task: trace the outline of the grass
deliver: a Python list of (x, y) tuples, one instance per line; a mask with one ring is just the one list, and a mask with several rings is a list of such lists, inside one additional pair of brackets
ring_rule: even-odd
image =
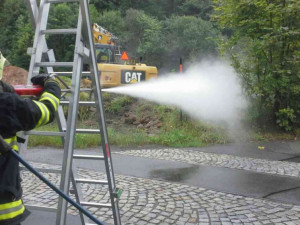
[[(108, 128), (109, 142), (110, 144), (122, 147), (128, 147), (148, 145), (157, 145), (175, 147), (200, 147), (212, 144), (222, 144), (231, 142), (230, 138), (226, 135), (226, 131), (221, 128), (218, 129), (214, 127), (193, 122), (188, 122), (177, 125), (171, 126), (164, 126), (159, 134), (149, 135), (145, 131), (136, 129), (128, 129), (125, 133), (113, 128)], [(75, 148), (93, 148), (101, 145), (101, 139), (100, 135), (92, 134), (76, 134), (75, 141)], [(292, 134), (282, 133), (257, 133), (253, 132), (247, 139), (251, 141), (266, 141), (264, 142), (279, 140), (293, 140), (296, 138)], [(29, 139), (29, 146), (33, 147), (36, 146), (46, 146), (58, 148), (62, 148), (62, 142), (60, 137), (44, 136), (31, 136)], [(37, 130), (50, 131), (58, 131), (56, 124), (51, 124), (40, 128)]]
[[(214, 143), (225, 143), (229, 141), (222, 129), (217, 129), (204, 124), (189, 120), (185, 121), (179, 121), (179, 114), (177, 110), (172, 110), (158, 106), (156, 110), (161, 112), (163, 123), (164, 124), (159, 133), (150, 134), (145, 130), (138, 129), (134, 127), (123, 129), (108, 128), (109, 140), (110, 144), (122, 147), (152, 145), (159, 145), (175, 147), (199, 147)], [(75, 139), (75, 148), (91, 148), (101, 145), (101, 139), (100, 135), (92, 134), (76, 134)], [(62, 148), (62, 141), (60, 137), (48, 136), (31, 136), (29, 139), (29, 146), (33, 147), (36, 146), (49, 146), (57, 148)], [(36, 129), (43, 131), (59, 131), (56, 122)], [(93, 123), (79, 121), (78, 127), (83, 128), (96, 128)]]
[(279, 141), (287, 141), (296, 140), (300, 138), (300, 128), (296, 129), (294, 133), (290, 132), (276, 131), (271, 132), (269, 131), (259, 131), (259, 130), (251, 132), (248, 138), (251, 141), (260, 141), (264, 142)]
[[(112, 122), (108, 126), (109, 144), (124, 147), (130, 147), (148, 145), (157, 145), (175, 147), (199, 147), (211, 144), (222, 144), (234, 141), (229, 136), (226, 128), (219, 126), (213, 126), (206, 123), (193, 120), (184, 115), (182, 121), (180, 118), (180, 111), (173, 107), (169, 107), (155, 104), (147, 101), (138, 101), (127, 96), (123, 96), (112, 94), (104, 93), (103, 96), (106, 114)], [(134, 125), (125, 124), (120, 119), (129, 108), (131, 113), (139, 119), (149, 115), (153, 119), (161, 121), (162, 126), (154, 132), (148, 129), (143, 128), (139, 129)], [(263, 141), (286, 140), (295, 140), (295, 134), (279, 132), (277, 131), (272, 133), (268, 132), (253, 131), (246, 135), (248, 137), (243, 137), (243, 141)], [(92, 148), (101, 145), (101, 139), (100, 135), (92, 134), (76, 134), (75, 141), (75, 148)], [(62, 141), (60, 137), (46, 136), (31, 136), (29, 139), (29, 146), (49, 146), (57, 148), (62, 148)], [(93, 129), (97, 128), (91, 117), (93, 117), (95, 112), (91, 111), (87, 109), (79, 112), (78, 128), (89, 128)], [(59, 131), (55, 122), (37, 129), (44, 131)], [(300, 131), (299, 128), (296, 132), (296, 137), (299, 137)], [(87, 98), (87, 96), (81, 96), (81, 98)]]
[(110, 96), (106, 93), (103, 98), (108, 100), (105, 109), (105, 111), (112, 113), (116, 113), (120, 111), (124, 106), (129, 104), (134, 100), (131, 97), (127, 96), (114, 95), (116, 96), (114, 97), (108, 97), (106, 96)]
[[(46, 146), (58, 148), (62, 148), (63, 146), (61, 137), (53, 136), (39, 136), (31, 135), (29, 139), (28, 145), (31, 147), (40, 146)], [(74, 145), (75, 145), (75, 148), (86, 148), (99, 146), (101, 143), (100, 135), (92, 134), (76, 134)], [(57, 132), (58, 128), (56, 124), (52, 123), (36, 129), (38, 131), (48, 131)]]

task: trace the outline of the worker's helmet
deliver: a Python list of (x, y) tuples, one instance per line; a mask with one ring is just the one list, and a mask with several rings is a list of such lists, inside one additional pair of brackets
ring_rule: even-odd
[(4, 67), (10, 65), (9, 61), (7, 60), (6, 59), (2, 54), (0, 50), (0, 81), (2, 78)]

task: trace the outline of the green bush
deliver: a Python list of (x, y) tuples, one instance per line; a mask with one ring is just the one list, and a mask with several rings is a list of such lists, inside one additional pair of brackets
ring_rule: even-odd
[[(79, 105), (78, 113), (78, 117), (81, 121), (89, 119), (92, 115), (93, 116), (91, 112), (90, 107), (85, 106), (81, 106)], [(89, 93), (83, 92), (81, 92), (80, 95), (80, 101), (88, 101), (90, 97)]]
[(132, 102), (132, 98), (128, 96), (118, 96), (114, 98), (109, 102), (109, 104), (106, 109), (106, 111), (113, 113), (116, 113), (120, 111), (122, 107), (123, 107), (128, 104)]
[(293, 123), (297, 122), (296, 121), (296, 117), (294, 113), (294, 110), (290, 108), (283, 108), (285, 109), (280, 109), (279, 112), (276, 112), (277, 119), (276, 121), (278, 125), (286, 131), (291, 131), (293, 127)]

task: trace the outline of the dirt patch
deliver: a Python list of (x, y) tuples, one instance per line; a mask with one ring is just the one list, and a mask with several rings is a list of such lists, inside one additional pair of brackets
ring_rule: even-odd
[(27, 84), (28, 73), (29, 72), (24, 69), (19, 67), (13, 66), (7, 66), (6, 68), (5, 66), (3, 73), (3, 77), (2, 79), (3, 81), (12, 85), (23, 85)]
[[(105, 113), (106, 121), (109, 127), (111, 127), (122, 132), (143, 131), (150, 135), (157, 134), (161, 132), (162, 123), (162, 119), (152, 107), (154, 106), (152, 104), (150, 108), (149, 102), (142, 100), (133, 99), (120, 108), (117, 112), (112, 113), (107, 111)], [(110, 107), (109, 106), (110, 101), (104, 100), (104, 106)]]

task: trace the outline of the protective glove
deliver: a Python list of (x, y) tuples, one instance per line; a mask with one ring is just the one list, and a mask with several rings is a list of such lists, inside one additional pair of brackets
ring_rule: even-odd
[(48, 82), (51, 78), (51, 80), (55, 80), (54, 76), (53, 75), (45, 74), (40, 74), (31, 78), (31, 83), (32, 81), (33, 85), (39, 85), (44, 86), (46, 82), (47, 80)]

